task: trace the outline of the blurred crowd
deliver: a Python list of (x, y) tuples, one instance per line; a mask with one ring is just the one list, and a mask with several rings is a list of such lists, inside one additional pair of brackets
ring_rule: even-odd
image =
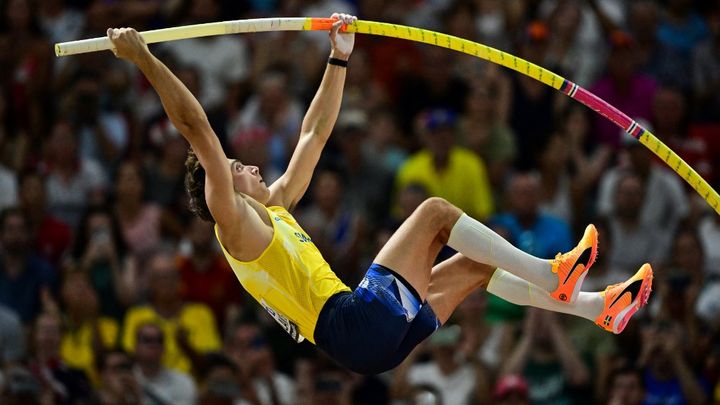
[[(342, 281), (355, 288), (374, 256), (398, 226), (427, 196), (441, 196), (487, 224), (525, 251), (547, 259), (572, 248), (587, 223), (595, 223), (600, 233), (600, 256), (586, 280), (584, 290), (599, 291), (630, 276), (647, 260), (656, 271), (651, 305), (636, 316), (623, 334), (614, 337), (586, 320), (515, 306), (480, 290), (467, 299), (448, 322), (394, 371), (371, 377), (349, 374), (308, 343), (294, 344), (241, 287), (218, 249), (212, 225), (189, 215), (183, 181), (187, 144), (167, 119), (155, 93), (136, 68), (106, 52), (55, 59), (52, 43), (103, 35), (108, 27), (130, 26), (140, 30), (232, 19), (284, 16), (325, 16), (344, 11), (363, 19), (423, 27), (487, 44), (541, 65), (585, 87), (650, 129), (718, 189), (720, 160), (720, 3), (716, 0), (288, 0), (0, 0), (0, 403), (7, 404), (447, 404), (696, 404), (720, 402), (720, 217), (677, 175), (648, 150), (605, 119), (553, 89), (515, 72), (442, 48), (376, 36), (359, 35), (350, 61), (341, 114), (310, 188), (295, 214)], [(326, 32), (274, 32), (192, 39), (150, 46), (200, 100), (228, 155), (258, 166), (269, 184), (285, 170), (307, 107), (321, 79), (329, 49)]]

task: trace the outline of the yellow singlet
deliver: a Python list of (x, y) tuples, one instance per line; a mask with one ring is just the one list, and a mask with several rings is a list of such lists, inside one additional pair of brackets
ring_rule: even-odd
[[(266, 207), (274, 229), (273, 237), (269, 245), (255, 261), (243, 262), (232, 257), (220, 242), (224, 254), (241, 284), (276, 320), (297, 342), (307, 339), (314, 344), (314, 331), (319, 314), (326, 301), (336, 293), (351, 290), (332, 271), (314, 244), (292, 216), (285, 208), (277, 206)], [(214, 232), (219, 242), (217, 224)]]

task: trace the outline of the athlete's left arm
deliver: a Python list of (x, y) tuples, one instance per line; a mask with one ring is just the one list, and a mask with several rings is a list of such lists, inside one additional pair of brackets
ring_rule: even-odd
[[(320, 86), (303, 120), (300, 137), (292, 156), (287, 170), (281, 177), (270, 186), (270, 196), (269, 205), (278, 205), (290, 209), (294, 207), (307, 190), (322, 151), (331, 133), (337, 119), (341, 103), (347, 68), (328, 63)], [(332, 47), (330, 57), (347, 61), (352, 51), (354, 43), (354, 33), (338, 33), (343, 24), (352, 24), (357, 18), (346, 14), (333, 14), (331, 18), (337, 18), (329, 34)]]

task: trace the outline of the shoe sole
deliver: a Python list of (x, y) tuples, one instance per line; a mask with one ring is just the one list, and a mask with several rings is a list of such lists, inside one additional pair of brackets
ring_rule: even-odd
[(639, 309), (644, 307), (647, 305), (652, 289), (652, 285), (653, 273), (651, 268), (649, 274), (644, 277), (639, 293), (633, 302), (624, 309), (617, 315), (613, 324), (613, 333), (618, 334), (623, 331), (632, 317)]
[(588, 262), (584, 264), (584, 269), (582, 273), (576, 282), (573, 291), (571, 298), (569, 303), (574, 303), (581, 290), (584, 279), (587, 275), (589, 270), (595, 262), (597, 258), (599, 242), (597, 235), (597, 230), (595, 230), (595, 239), (591, 245), (591, 254)]

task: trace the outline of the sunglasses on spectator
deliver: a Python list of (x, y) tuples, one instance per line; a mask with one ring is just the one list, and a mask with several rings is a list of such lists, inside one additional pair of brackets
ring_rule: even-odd
[(127, 372), (132, 370), (132, 363), (128, 361), (122, 361), (115, 364), (109, 364), (107, 368), (111, 371), (118, 372)]
[(159, 345), (164, 343), (164, 340), (162, 336), (158, 335), (142, 335), (138, 336), (138, 343), (149, 344), (157, 344)]

